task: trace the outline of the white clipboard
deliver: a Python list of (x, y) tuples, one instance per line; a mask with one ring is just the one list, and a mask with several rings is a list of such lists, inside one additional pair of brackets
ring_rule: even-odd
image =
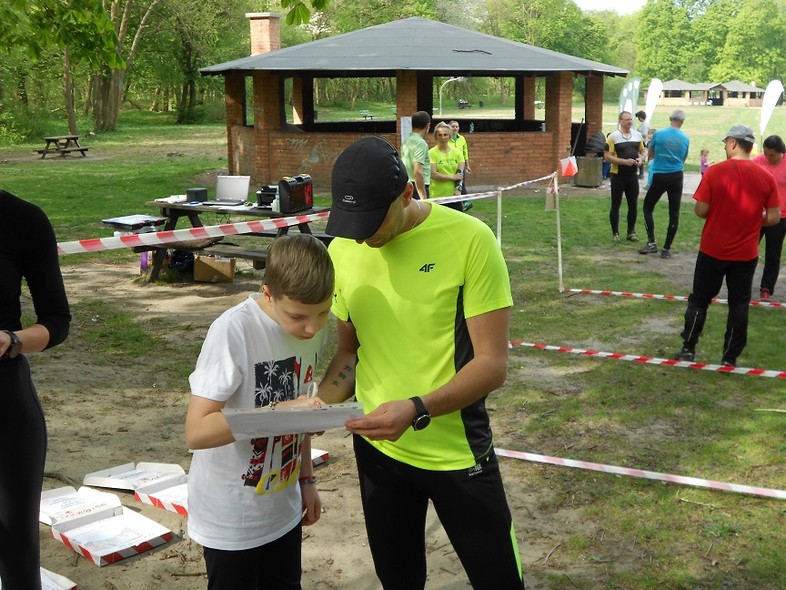
[(288, 408), (278, 407), (271, 409), (267, 406), (253, 409), (222, 409), (236, 440), (244, 440), (269, 436), (317, 432), (343, 427), (346, 420), (363, 417), (362, 403), (357, 402), (330, 404), (319, 406), (305, 406)]

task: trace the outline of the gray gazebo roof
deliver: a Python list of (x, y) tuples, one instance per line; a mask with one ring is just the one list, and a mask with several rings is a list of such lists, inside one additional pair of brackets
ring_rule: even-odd
[(398, 70), (428, 71), (435, 75), (499, 75), (503, 73), (548, 73), (565, 71), (583, 74), (626, 76), (629, 71), (620, 68), (418, 17), (412, 17), (339, 35), (203, 68), (199, 71), (204, 75), (220, 75), (232, 72), (275, 71), (285, 72), (308, 71), (334, 76), (391, 75)]

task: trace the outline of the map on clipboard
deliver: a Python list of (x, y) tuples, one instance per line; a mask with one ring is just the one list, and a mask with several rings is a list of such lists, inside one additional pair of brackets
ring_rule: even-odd
[(342, 427), (347, 420), (364, 416), (362, 404), (356, 402), (315, 406), (305, 406), (288, 408), (280, 407), (271, 410), (268, 406), (251, 409), (222, 409), (236, 440), (243, 440), (268, 436), (315, 432)]

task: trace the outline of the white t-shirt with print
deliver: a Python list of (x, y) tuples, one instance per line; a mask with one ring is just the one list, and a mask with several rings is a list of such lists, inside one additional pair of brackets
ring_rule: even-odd
[[(267, 544), (289, 532), (303, 517), (299, 482), (301, 434), (239, 441), (215, 448), (194, 451), (188, 481), (188, 531), (190, 538), (203, 546), (221, 550), (245, 550)], [(212, 400), (225, 402), (225, 408), (251, 408), (265, 406), (271, 402), (293, 399), (307, 390), (326, 340), (328, 330), (324, 329), (309, 340), (300, 340), (289, 335), (261, 309), (256, 300), (260, 295), (256, 294), (222, 314), (210, 327), (194, 370), (189, 378), (192, 394)], [(265, 493), (256, 493), (259, 481), (264, 482), (260, 487)]]

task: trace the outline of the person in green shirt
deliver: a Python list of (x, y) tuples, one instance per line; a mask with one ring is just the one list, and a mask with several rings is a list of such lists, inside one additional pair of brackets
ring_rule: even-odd
[(494, 449), (485, 398), (504, 383), (508, 366), (508, 335), (512, 304), (509, 275), (503, 255), (489, 226), (474, 217), (413, 197), (412, 185), (394, 147), (383, 138), (367, 136), (350, 145), (336, 159), (332, 174), (332, 206), (325, 232), (335, 237), (328, 248), (337, 274), (332, 310), (337, 319), (337, 349), (318, 391), (325, 403), (339, 403), (355, 395), (363, 405), (365, 416), (345, 423), (352, 433), (367, 533), (377, 575), (386, 590), (422, 590), (426, 582), (426, 516), (428, 504), (432, 502), (474, 590), (524, 590), (516, 536)]
[(412, 131), (402, 145), (401, 150), (401, 158), (406, 167), (409, 178), (413, 181), (416, 192), (415, 199), (428, 199), (431, 172), (429, 148), (424, 136), (429, 132), (431, 120), (429, 114), (424, 111), (418, 111), (412, 117)]
[[(460, 195), (463, 182), (464, 159), (460, 150), (454, 147), (450, 140), (451, 132), (448, 123), (440, 122), (435, 126), (434, 133), (436, 145), (428, 151), (431, 162), (431, 176), (430, 197), (440, 197)], [(461, 211), (463, 206), (461, 202), (445, 203), (445, 206)]]

